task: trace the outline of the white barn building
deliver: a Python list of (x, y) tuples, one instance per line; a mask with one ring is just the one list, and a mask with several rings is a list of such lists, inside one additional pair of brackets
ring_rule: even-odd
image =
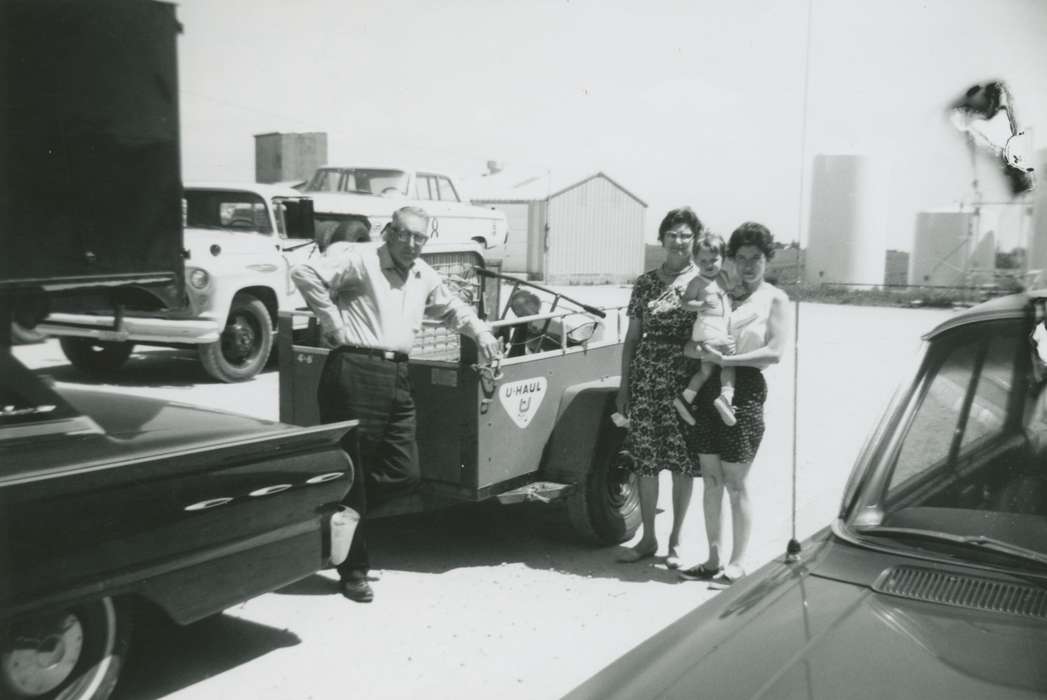
[(553, 284), (593, 284), (630, 282), (643, 272), (646, 203), (601, 171), (582, 177), (562, 177), (548, 171), (523, 173), (505, 170), (473, 180), (470, 184), (472, 200), (475, 204), (495, 207), (508, 215), (509, 237), (502, 263), (502, 270)]

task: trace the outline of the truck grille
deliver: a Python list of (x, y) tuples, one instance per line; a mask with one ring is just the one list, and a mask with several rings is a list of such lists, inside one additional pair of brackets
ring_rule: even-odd
[[(481, 290), (481, 281), (473, 267), (483, 265), (482, 259), (473, 251), (423, 253), (423, 259), (441, 275), (450, 289), (466, 302), (476, 308)], [(460, 346), (459, 335), (454, 331), (432, 324), (427, 323), (417, 335), (411, 357), (439, 360), (457, 361), (460, 354)]]
[(902, 566), (888, 570), (873, 584), (873, 589), (883, 594), (970, 609), (974, 609), (1041, 619), (1047, 619), (1047, 590), (1036, 586), (1007, 582), (990, 578), (915, 567)]

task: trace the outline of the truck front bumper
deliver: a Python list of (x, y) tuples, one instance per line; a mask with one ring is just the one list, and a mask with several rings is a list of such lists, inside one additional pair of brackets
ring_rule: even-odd
[(204, 344), (218, 341), (223, 329), (221, 324), (213, 319), (176, 319), (134, 316), (124, 316), (118, 327), (114, 317), (82, 314), (53, 313), (37, 326), (37, 330), (48, 335), (90, 338), (102, 341), (131, 342), (164, 344), (173, 343)]

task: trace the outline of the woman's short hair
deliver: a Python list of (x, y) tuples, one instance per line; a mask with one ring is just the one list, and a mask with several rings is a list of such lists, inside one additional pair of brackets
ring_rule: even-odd
[(697, 255), (699, 250), (703, 249), (716, 252), (723, 259), (726, 254), (726, 245), (723, 237), (716, 233), (710, 231), (706, 231), (696, 238), (693, 247), (693, 254)]
[(659, 242), (663, 242), (666, 233), (671, 229), (681, 224), (686, 224), (692, 231), (696, 238), (704, 232), (704, 227), (701, 221), (691, 208), (686, 206), (670, 210), (663, 219), (658, 230), (658, 238)]
[(731, 235), (727, 247), (728, 256), (733, 258), (741, 247), (751, 245), (760, 249), (766, 259), (770, 260), (774, 255), (774, 239), (768, 228), (760, 223), (752, 222), (745, 222), (736, 228)]

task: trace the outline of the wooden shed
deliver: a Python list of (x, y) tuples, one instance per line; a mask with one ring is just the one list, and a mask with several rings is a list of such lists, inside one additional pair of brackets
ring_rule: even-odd
[(506, 213), (509, 227), (509, 237), (502, 263), (502, 271), (523, 274), (530, 279), (556, 284), (629, 283), (644, 270), (644, 221), (647, 204), (603, 172), (581, 177), (560, 177), (548, 171), (525, 173), (503, 170), (472, 181), (471, 193), (473, 203), (494, 207)]

